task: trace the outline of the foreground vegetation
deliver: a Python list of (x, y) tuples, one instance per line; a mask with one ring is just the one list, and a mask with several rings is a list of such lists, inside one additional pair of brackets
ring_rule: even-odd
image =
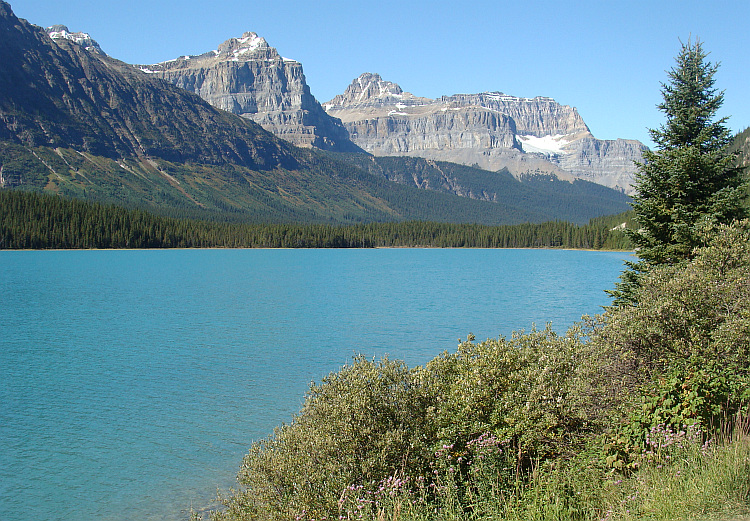
[(707, 61), (700, 42), (683, 45), (669, 84), (663, 86), (666, 125), (651, 133), (659, 150), (647, 153), (636, 178), (635, 225), (629, 230), (640, 260), (630, 264), (613, 293), (615, 304), (599, 317), (585, 317), (561, 336), (549, 329), (478, 342), (471, 334), (455, 353), (445, 353), (413, 370), (391, 360), (370, 361), (360, 358), (311, 387), (301, 412), (267, 439), (254, 443), (238, 475), (239, 488), (222, 499), (226, 510), (213, 514), (215, 520), (332, 519), (421, 520), (495, 520), (724, 519), (750, 515), (750, 223), (743, 200), (747, 186), (722, 120), (711, 122), (724, 97), (713, 88), (716, 67)]
[(517, 519), (593, 520), (612, 519), (697, 519), (750, 514), (750, 225), (747, 221), (710, 230), (713, 239), (688, 264), (656, 267), (640, 281), (639, 305), (610, 308), (602, 316), (586, 318), (561, 336), (548, 329), (478, 342), (470, 335), (454, 353), (444, 353), (421, 367), (409, 368), (399, 361), (357, 359), (310, 388), (301, 412), (267, 439), (255, 443), (245, 458), (238, 479), (239, 488), (222, 499), (226, 509), (212, 514), (215, 520), (326, 519), (450, 520)]
[(532, 223), (502, 226), (427, 222), (375, 223), (354, 225), (284, 224), (263, 225), (213, 222), (194, 219), (180, 219), (158, 216), (142, 210), (131, 209), (36, 193), (13, 190), (0, 190), (0, 249), (141, 248), (203, 248), (208, 247), (241, 248), (265, 247), (272, 248), (330, 248), (419, 246), (432, 247), (547, 247), (601, 249), (628, 249), (630, 243), (618, 226), (629, 218), (627, 214), (593, 219), (589, 224), (581, 226), (565, 222)]

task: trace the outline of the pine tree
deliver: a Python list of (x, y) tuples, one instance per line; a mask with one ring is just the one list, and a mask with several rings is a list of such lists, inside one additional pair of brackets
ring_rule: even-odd
[(616, 305), (635, 303), (638, 281), (651, 267), (666, 264), (674, 265), (689, 260), (695, 248), (707, 244), (707, 231), (711, 225), (727, 223), (747, 215), (743, 202), (745, 185), (742, 168), (738, 167), (735, 155), (729, 152), (731, 133), (725, 125), (727, 117), (714, 121), (725, 96), (714, 88), (717, 65), (710, 63), (700, 41), (682, 45), (674, 68), (668, 72), (669, 84), (662, 84), (663, 102), (657, 106), (666, 116), (666, 123), (649, 133), (658, 149), (644, 153), (644, 162), (638, 165), (633, 206), (637, 227), (627, 232), (637, 250), (639, 261), (629, 264), (612, 294)]

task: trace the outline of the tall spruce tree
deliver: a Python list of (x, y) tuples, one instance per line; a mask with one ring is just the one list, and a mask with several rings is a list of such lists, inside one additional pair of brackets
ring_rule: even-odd
[(714, 77), (719, 65), (710, 63), (700, 41), (682, 45), (674, 68), (668, 72), (669, 83), (662, 85), (663, 102), (657, 106), (666, 116), (666, 124), (649, 131), (657, 148), (644, 154), (644, 162), (638, 165), (633, 206), (637, 227), (627, 232), (637, 249), (638, 261), (629, 264), (612, 293), (615, 305), (634, 304), (639, 280), (651, 267), (664, 264), (676, 264), (689, 260), (695, 248), (706, 244), (708, 239), (706, 232), (713, 224), (728, 223), (747, 214), (743, 201), (745, 190), (743, 170), (729, 149), (732, 134), (725, 125), (727, 117), (714, 120), (725, 96), (714, 88)]

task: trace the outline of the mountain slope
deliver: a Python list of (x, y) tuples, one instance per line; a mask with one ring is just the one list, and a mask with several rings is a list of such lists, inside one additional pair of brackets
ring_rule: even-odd
[(730, 152), (737, 153), (741, 156), (739, 158), (741, 166), (750, 166), (750, 127), (748, 127), (738, 133), (734, 136), (730, 145)]
[(198, 96), (190, 95), (159, 80), (134, 70), (126, 64), (102, 55), (90, 53), (83, 47), (66, 39), (51, 40), (43, 31), (15, 18), (7, 3), (0, 3), (0, 30), (3, 34), (0, 52), (3, 73), (0, 78), (0, 138), (29, 146), (64, 146), (105, 157), (153, 156), (172, 161), (218, 164), (232, 162), (260, 168), (273, 168), (281, 164), (294, 165), (286, 150), (256, 125), (202, 103)]
[[(65, 195), (147, 208), (165, 214), (238, 221), (275, 222), (334, 222), (393, 221), (414, 219), (495, 224), (558, 219), (553, 203), (534, 205), (500, 196), (495, 203), (459, 197), (448, 191), (425, 190), (414, 185), (393, 183), (386, 174), (310, 149), (299, 149), (269, 133), (250, 120), (215, 108), (196, 95), (105, 55), (81, 35), (52, 40), (44, 30), (14, 16), (7, 3), (0, 4), (0, 187), (45, 190)], [(607, 208), (589, 209), (580, 193), (576, 203), (590, 213), (582, 219), (621, 211), (622, 201), (613, 199)]]
[(366, 156), (359, 154), (336, 154), (336, 158), (350, 163), (373, 174), (401, 184), (482, 201), (487, 201), (518, 209), (535, 209), (538, 213), (546, 215), (545, 220), (563, 220), (579, 224), (585, 224), (591, 217), (623, 212), (629, 209), (630, 198), (624, 194), (598, 184), (578, 179), (569, 181), (560, 179), (553, 175), (531, 174), (518, 179), (506, 170), (493, 172), (454, 163), (430, 160), (418, 157)]
[(155, 65), (136, 65), (138, 69), (161, 78), (198, 95), (216, 107), (253, 120), (267, 130), (297, 146), (313, 146), (320, 149), (342, 151), (358, 151), (357, 147), (349, 140), (348, 133), (339, 120), (328, 115), (311, 93), (304, 76), (302, 66), (299, 62), (283, 57), (261, 37), (251, 32), (245, 32), (241, 38), (231, 38), (220, 45), (217, 49), (198, 56), (185, 56)]
[(561, 179), (579, 178), (630, 192), (635, 168), (633, 161), (641, 159), (644, 146), (635, 140), (604, 141), (595, 139), (574, 107), (562, 105), (547, 97), (521, 98), (497, 92), (444, 96), (438, 99), (421, 98), (402, 90), (397, 84), (384, 80), (377, 74), (365, 73), (354, 80), (344, 93), (323, 104), (328, 113), (342, 120), (353, 141), (365, 150), (376, 155), (407, 155), (477, 166), (493, 171), (505, 168), (517, 177), (533, 173), (551, 174)]

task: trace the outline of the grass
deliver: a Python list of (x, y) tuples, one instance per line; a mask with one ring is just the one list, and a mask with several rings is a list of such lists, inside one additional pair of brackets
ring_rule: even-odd
[(382, 486), (380, 493), (359, 497), (355, 488), (342, 498), (339, 519), (386, 521), (476, 521), (493, 520), (516, 521), (677, 521), (750, 521), (750, 423), (737, 422), (732, 430), (705, 444), (700, 433), (656, 432), (650, 450), (644, 451), (639, 469), (630, 476), (622, 476), (601, 468), (590, 458), (583, 456), (561, 468), (536, 469), (528, 480), (509, 486), (482, 480), (473, 491), (459, 491), (447, 474), (436, 477), (429, 485), (425, 480), (421, 487), (393, 486), (393, 478)]
[(625, 521), (634, 520), (729, 520), (750, 519), (750, 438), (746, 422), (743, 426), (738, 423), (730, 435), (726, 435), (713, 447), (704, 447), (695, 443), (687, 445), (676, 453), (669, 462), (647, 465), (625, 483), (626, 496), (618, 504), (610, 504), (611, 517)]

